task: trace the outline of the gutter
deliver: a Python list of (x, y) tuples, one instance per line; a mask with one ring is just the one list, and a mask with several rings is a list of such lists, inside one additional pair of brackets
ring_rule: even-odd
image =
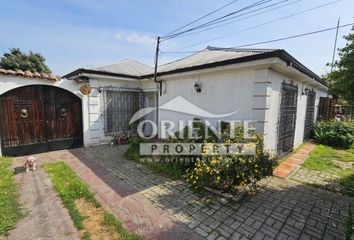
[(102, 71), (95, 70), (82, 68), (80, 68), (76, 70), (63, 76), (62, 78), (66, 78), (70, 79), (71, 77), (76, 76), (83, 73), (90, 74), (95, 74), (105, 76), (118, 77), (123, 78), (127, 78), (136, 80), (140, 80), (141, 79), (140, 76), (129, 75), (125, 74), (114, 73)]
[[(280, 49), (281, 50), (277, 50), (270, 52), (266, 52), (266, 53), (248, 56), (216, 62), (199, 65), (170, 70), (163, 72), (157, 72), (156, 76), (163, 76), (173, 74), (205, 69), (218, 67), (227, 65), (240, 63), (271, 58), (277, 57), (281, 59), (286, 62), (288, 66), (291, 66), (318, 82), (326, 86), (327, 86), (320, 77), (302, 64), (292, 56), (284, 50)], [(141, 78), (150, 78), (154, 77), (154, 74), (142, 75)]]

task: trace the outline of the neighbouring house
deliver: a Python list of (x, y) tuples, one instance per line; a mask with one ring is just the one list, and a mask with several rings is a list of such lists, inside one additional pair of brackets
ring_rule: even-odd
[[(14, 155), (81, 146), (88, 146), (109, 143), (115, 133), (127, 129), (131, 118), (135, 112), (144, 107), (158, 108), (156, 112), (149, 113), (145, 118), (155, 122), (162, 119), (171, 121), (176, 123), (180, 120), (191, 120), (194, 115), (175, 111), (166, 111), (160, 108), (176, 98), (184, 100), (180, 103), (188, 102), (205, 111), (215, 114), (221, 114), (239, 111), (231, 118), (241, 120), (255, 120), (257, 132), (264, 134), (264, 141), (266, 149), (274, 151), (277, 155), (282, 155), (301, 144), (309, 135), (316, 117), (320, 97), (327, 97), (327, 88), (319, 77), (284, 50), (276, 49), (236, 49), (208, 47), (206, 49), (187, 57), (158, 67), (157, 81), (154, 82), (154, 68), (132, 60), (128, 60), (106, 66), (77, 69), (59, 79), (37, 74), (0, 70), (0, 103), (1, 139), (2, 153)], [(210, 122), (215, 124), (216, 119), (212, 118)]]

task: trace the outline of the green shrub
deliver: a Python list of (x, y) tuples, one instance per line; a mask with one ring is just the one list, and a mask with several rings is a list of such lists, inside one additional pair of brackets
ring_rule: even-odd
[[(235, 127), (234, 132), (235, 137), (232, 140), (229, 135), (230, 125), (223, 122), (221, 124), (221, 140), (198, 119), (194, 119), (193, 127), (199, 131), (197, 133), (200, 139), (188, 139), (188, 128), (183, 129), (183, 139), (165, 139), (159, 141), (165, 143), (202, 143), (206, 144), (211, 143), (245, 143), (252, 142), (257, 146), (256, 151), (256, 155), (251, 155), (247, 156), (239, 155), (232, 156), (226, 155), (220, 155), (218, 156), (205, 154), (203, 155), (175, 155), (177, 156), (166, 155), (159, 156), (157, 160), (152, 159), (148, 161), (142, 162), (155, 170), (172, 177), (179, 179), (183, 177), (196, 188), (203, 187), (203, 186), (226, 190), (230, 190), (233, 186), (246, 185), (257, 181), (266, 176), (272, 175), (273, 169), (277, 161), (272, 160), (268, 154), (263, 151), (263, 140), (260, 134), (251, 139), (243, 139), (244, 132), (243, 128), (239, 126)], [(130, 145), (125, 154), (128, 159), (139, 160), (139, 146), (144, 140), (137, 138), (130, 139)], [(208, 130), (208, 137), (204, 134)], [(174, 136), (180, 136), (177, 132)]]
[(332, 120), (330, 121), (321, 121), (316, 123), (314, 127), (314, 138), (316, 142), (321, 144), (328, 145), (334, 147), (350, 148), (350, 147), (354, 142), (354, 121), (350, 120), (342, 121)]
[(145, 140), (137, 136), (129, 139), (129, 146), (127, 150), (125, 151), (124, 156), (128, 159), (132, 160), (139, 161), (140, 156), (139, 151), (139, 149), (140, 143), (144, 143), (145, 141)]
[[(272, 175), (273, 169), (276, 165), (276, 162), (268, 154), (263, 151), (263, 142), (262, 137), (258, 136), (253, 140), (256, 144), (256, 155), (236, 155), (232, 156), (224, 155), (218, 156), (202, 155), (197, 161), (194, 168), (187, 170), (186, 180), (196, 188), (209, 187), (226, 191), (232, 190), (232, 187), (242, 185), (247, 185), (255, 182), (267, 176)], [(226, 140), (225, 143), (229, 143), (230, 140)]]

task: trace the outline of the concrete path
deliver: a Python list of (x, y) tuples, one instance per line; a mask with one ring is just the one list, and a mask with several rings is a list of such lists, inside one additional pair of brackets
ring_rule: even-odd
[[(118, 179), (106, 169), (95, 161), (96, 155), (89, 154), (85, 151), (94, 151), (98, 148), (83, 148), (79, 149), (56, 151), (34, 155), (40, 165), (48, 162), (63, 161), (69, 165), (83, 181), (87, 183), (92, 191), (96, 193), (97, 200), (108, 210), (114, 214), (117, 218), (121, 220), (126, 228), (131, 232), (137, 233), (147, 239), (161, 239), (165, 240), (172, 239), (201, 239), (201, 237), (186, 225), (182, 223), (172, 215), (165, 213), (156, 207), (151, 202), (132, 186), (130, 186)], [(102, 151), (100, 155), (103, 159), (105, 156), (116, 157), (109, 152)], [(15, 160), (20, 162), (20, 159)]]
[(115, 176), (117, 181), (123, 181), (138, 191), (151, 201), (156, 207), (169, 214), (174, 216), (181, 222), (186, 224), (201, 236), (207, 239), (293, 239), (345, 239), (349, 209), (354, 207), (354, 199), (316, 188), (310, 187), (294, 181), (274, 177), (270, 177), (259, 182), (262, 189), (254, 196), (247, 201), (239, 204), (215, 201), (209, 202), (203, 197), (192, 191), (185, 182), (173, 180), (155, 173), (143, 165), (123, 158), (124, 147), (99, 146), (85, 149), (74, 150), (97, 162)]
[(312, 152), (316, 145), (312, 143), (308, 142), (307, 142), (297, 151), (289, 156), (286, 160), (281, 163), (280, 164), (273, 172), (274, 176), (276, 176), (282, 178), (287, 178), (292, 175), (297, 171), (307, 158), (311, 152)]
[(36, 171), (24, 172), (22, 167), (24, 163), (22, 159), (15, 159), (13, 166), (16, 171), (15, 181), (20, 184), (20, 201), (24, 209), (27, 213), (25, 217), (19, 221), (15, 229), (11, 230), (8, 237), (9, 240), (38, 240), (40, 239), (67, 240), (81, 239), (76, 228), (75, 228), (67, 210), (63, 207), (61, 200), (55, 191), (47, 173), (39, 167)]
[(255, 196), (240, 204), (222, 202), (214, 200), (210, 201), (192, 191), (185, 182), (173, 180), (155, 173), (145, 166), (132, 161), (125, 160), (123, 156), (124, 148), (115, 146), (101, 146), (97, 147), (84, 148), (51, 152), (37, 155), (38, 162), (56, 161), (61, 160), (66, 162), (90, 187), (97, 195), (98, 200), (118, 217), (130, 231), (136, 232), (148, 239), (207, 239), (211, 240), (236, 239), (345, 239), (350, 207), (354, 213), (354, 199), (319, 189), (307, 186), (291, 180), (272, 177), (263, 180), (259, 183), (262, 188)]

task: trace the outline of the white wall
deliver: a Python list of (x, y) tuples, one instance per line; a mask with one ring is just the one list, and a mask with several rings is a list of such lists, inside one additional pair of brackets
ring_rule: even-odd
[(307, 101), (307, 96), (301, 94), (306, 87), (310, 88), (314, 88), (316, 92), (315, 112), (314, 121), (315, 121), (317, 114), (319, 99), (319, 97), (326, 97), (327, 93), (314, 87), (307, 79), (296, 79), (288, 77), (286, 75), (276, 72), (272, 70), (269, 70), (269, 79), (271, 86), (271, 90), (270, 92), (271, 98), (269, 99), (270, 103), (270, 109), (268, 117), (266, 119), (268, 122), (267, 129), (264, 131), (268, 134), (264, 137), (266, 138), (267, 149), (271, 150), (276, 153), (278, 132), (279, 117), (281, 96), (281, 90), (282, 82), (284, 81), (288, 82), (293, 81), (298, 87), (297, 105), (296, 122), (294, 142), (294, 148), (298, 147), (299, 145), (303, 143), (305, 121)]
[[(298, 86), (298, 103), (296, 129), (294, 144), (295, 147), (302, 143), (303, 139), (306, 106), (307, 96), (300, 94), (307, 84), (301, 83), (309, 80), (290, 78), (263, 65), (263, 66), (234, 69), (225, 69), (216, 71), (190, 73), (162, 78), (165, 82), (163, 86), (164, 95), (159, 96), (159, 107), (176, 97), (181, 96), (198, 107), (215, 114), (223, 114), (240, 110), (237, 114), (220, 120), (257, 120), (257, 131), (264, 134), (264, 141), (266, 149), (275, 151), (277, 144), (277, 133), (281, 92), (281, 84), (284, 80), (288, 81), (294, 80)], [(82, 100), (84, 146), (96, 145), (110, 142), (112, 138), (104, 135), (104, 124), (102, 100), (102, 93), (99, 93), (98, 88), (107, 86), (120, 87), (142, 88), (150, 97), (147, 105), (154, 106), (153, 102), (157, 86), (151, 79), (140, 80), (122, 79), (98, 76), (89, 76), (92, 93), (88, 96), (82, 95), (79, 89), (81, 85), (71, 80), (52, 81), (39, 79), (33, 79), (14, 76), (0, 75), (0, 95), (14, 88), (31, 85), (47, 85), (59, 87), (72, 92)], [(159, 120), (172, 120), (177, 126), (178, 120), (191, 120), (194, 116), (175, 112), (159, 111)], [(316, 101), (315, 118), (320, 97), (326, 97), (327, 93), (316, 88)], [(202, 89), (201, 93), (197, 93), (194, 88), (195, 82), (199, 82)], [(216, 126), (217, 119), (207, 119)], [(150, 115), (151, 120), (155, 120), (155, 115)]]
[[(266, 103), (264, 99), (267, 86), (266, 80), (267, 74), (267, 70), (257, 70), (252, 67), (247, 69), (227, 70), (205, 73), (200, 73), (188, 76), (178, 77), (171, 79), (165, 79), (166, 82), (163, 85), (163, 90), (166, 90), (166, 93), (159, 97), (159, 107), (178, 96), (182, 97), (191, 103), (204, 110), (216, 114), (224, 114), (240, 110), (234, 115), (221, 119), (204, 119), (210, 121), (215, 127), (218, 120), (259, 120), (258, 127), (258, 132), (263, 132), (264, 109), (267, 108)], [(159, 120), (171, 120), (177, 125), (179, 120), (187, 121), (193, 119), (194, 115), (189, 115), (182, 113), (160, 110), (159, 113)], [(194, 87), (195, 82), (200, 82), (202, 91), (197, 93)], [(173, 131), (178, 130), (176, 125)]]

